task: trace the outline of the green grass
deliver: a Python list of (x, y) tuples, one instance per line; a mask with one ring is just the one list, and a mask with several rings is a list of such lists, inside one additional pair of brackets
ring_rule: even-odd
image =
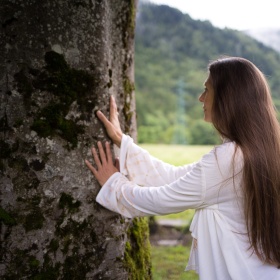
[(178, 166), (188, 164), (196, 161), (200, 159), (202, 155), (210, 151), (213, 147), (214, 146), (200, 146), (192, 145), (194, 146), (180, 145), (175, 145), (153, 144), (141, 144), (140, 146), (150, 152), (150, 154), (164, 161), (165, 162)]
[(179, 246), (171, 247), (158, 246), (156, 247), (152, 247), (151, 249), (152, 263), (153, 267), (152, 268), (153, 280), (194, 280), (198, 279), (198, 275), (193, 271), (184, 271), (187, 264), (190, 252), (190, 247)]
[[(197, 280), (198, 276), (195, 272), (191, 271), (186, 272), (184, 271), (189, 258), (190, 246), (178, 246), (172, 247), (156, 246), (152, 246), (151, 251), (152, 263), (153, 269), (152, 267), (153, 280)], [(202, 155), (210, 151), (214, 146), (193, 146), (171, 145), (164, 145), (142, 144), (140, 146), (150, 152), (150, 154), (166, 162), (177, 166), (191, 163), (200, 159)], [(162, 216), (155, 216), (156, 220), (163, 219), (177, 219), (186, 220), (189, 225), (194, 213), (194, 210), (186, 210), (184, 212)]]
[(189, 224), (194, 214), (194, 210), (190, 209), (183, 212), (172, 214), (170, 214), (162, 216), (156, 216), (156, 220), (173, 219), (187, 220), (186, 224)]

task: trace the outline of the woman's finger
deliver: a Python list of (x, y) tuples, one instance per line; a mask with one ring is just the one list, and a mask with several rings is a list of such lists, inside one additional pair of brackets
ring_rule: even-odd
[(98, 170), (100, 168), (101, 164), (100, 159), (95, 148), (93, 146), (92, 150), (92, 154), (94, 159), (94, 162), (96, 163)]
[(87, 166), (91, 171), (94, 175), (95, 177), (97, 175), (97, 171), (91, 164), (88, 160), (85, 160), (85, 162)]
[(120, 170), (120, 163), (119, 158), (116, 158), (115, 161), (115, 167), (116, 167), (119, 172)]
[(106, 141), (105, 145), (106, 149), (106, 153), (107, 159), (108, 164), (113, 164), (112, 155), (110, 145), (110, 143)]
[(113, 119), (118, 118), (118, 112), (117, 107), (114, 96), (112, 95), (111, 94), (110, 101), (110, 121), (115, 120)]
[(103, 123), (106, 129), (106, 130), (110, 137), (111, 137), (111, 135), (114, 130), (114, 128), (112, 124), (101, 111), (97, 111), (97, 116), (102, 123)]
[(103, 164), (107, 162), (106, 154), (105, 154), (102, 143), (99, 141), (97, 142), (99, 143), (97, 143), (99, 151), (101, 163)]
[(99, 119), (105, 126), (106, 127), (110, 122), (106, 117), (101, 111), (97, 111), (96, 114)]

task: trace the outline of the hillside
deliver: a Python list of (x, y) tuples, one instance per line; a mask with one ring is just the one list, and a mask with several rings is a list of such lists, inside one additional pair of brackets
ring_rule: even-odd
[(222, 55), (239, 56), (247, 58), (256, 64), (267, 76), (270, 84), (276, 105), (280, 108), (280, 79), (280, 54), (268, 47), (241, 32), (229, 29), (220, 29), (213, 26), (210, 22), (193, 20), (189, 15), (182, 13), (178, 10), (164, 5), (156, 5), (148, 3), (141, 3), (137, 17), (136, 29), (135, 62), (136, 95), (138, 119), (138, 134), (139, 142), (148, 142), (204, 144), (217, 142), (217, 137), (213, 134), (211, 126), (202, 121), (202, 110), (197, 98), (203, 89), (203, 83), (207, 76), (207, 63)]
[(262, 29), (248, 30), (244, 31), (244, 33), (252, 37), (268, 46), (272, 47), (274, 49), (279, 52), (280, 52), (280, 29), (274, 29), (268, 28), (270, 29), (264, 28), (266, 29)]

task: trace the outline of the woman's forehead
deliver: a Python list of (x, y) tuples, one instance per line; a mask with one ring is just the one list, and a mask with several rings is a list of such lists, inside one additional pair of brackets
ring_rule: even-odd
[(204, 83), (205, 86), (210, 85), (212, 85), (212, 80), (210, 76), (210, 74), (209, 74)]

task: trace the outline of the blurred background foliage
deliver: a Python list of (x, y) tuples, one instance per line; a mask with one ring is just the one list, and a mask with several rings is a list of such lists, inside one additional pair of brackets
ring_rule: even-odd
[(209, 62), (216, 59), (222, 55), (233, 56), (241, 56), (250, 60), (258, 66), (265, 74), (269, 82), (276, 107), (280, 109), (280, 54), (272, 49), (239, 31), (228, 29), (220, 29), (215, 27), (208, 21), (192, 20), (188, 14), (184, 14), (178, 10), (164, 5), (159, 6), (149, 3), (139, 2), (136, 29), (135, 52), (135, 72), (138, 136), (138, 143), (190, 144), (197, 144), (202, 145), (219, 143), (219, 138), (211, 125), (203, 121), (202, 104), (198, 101), (198, 97), (203, 90), (203, 84), (207, 76), (207, 66)]

